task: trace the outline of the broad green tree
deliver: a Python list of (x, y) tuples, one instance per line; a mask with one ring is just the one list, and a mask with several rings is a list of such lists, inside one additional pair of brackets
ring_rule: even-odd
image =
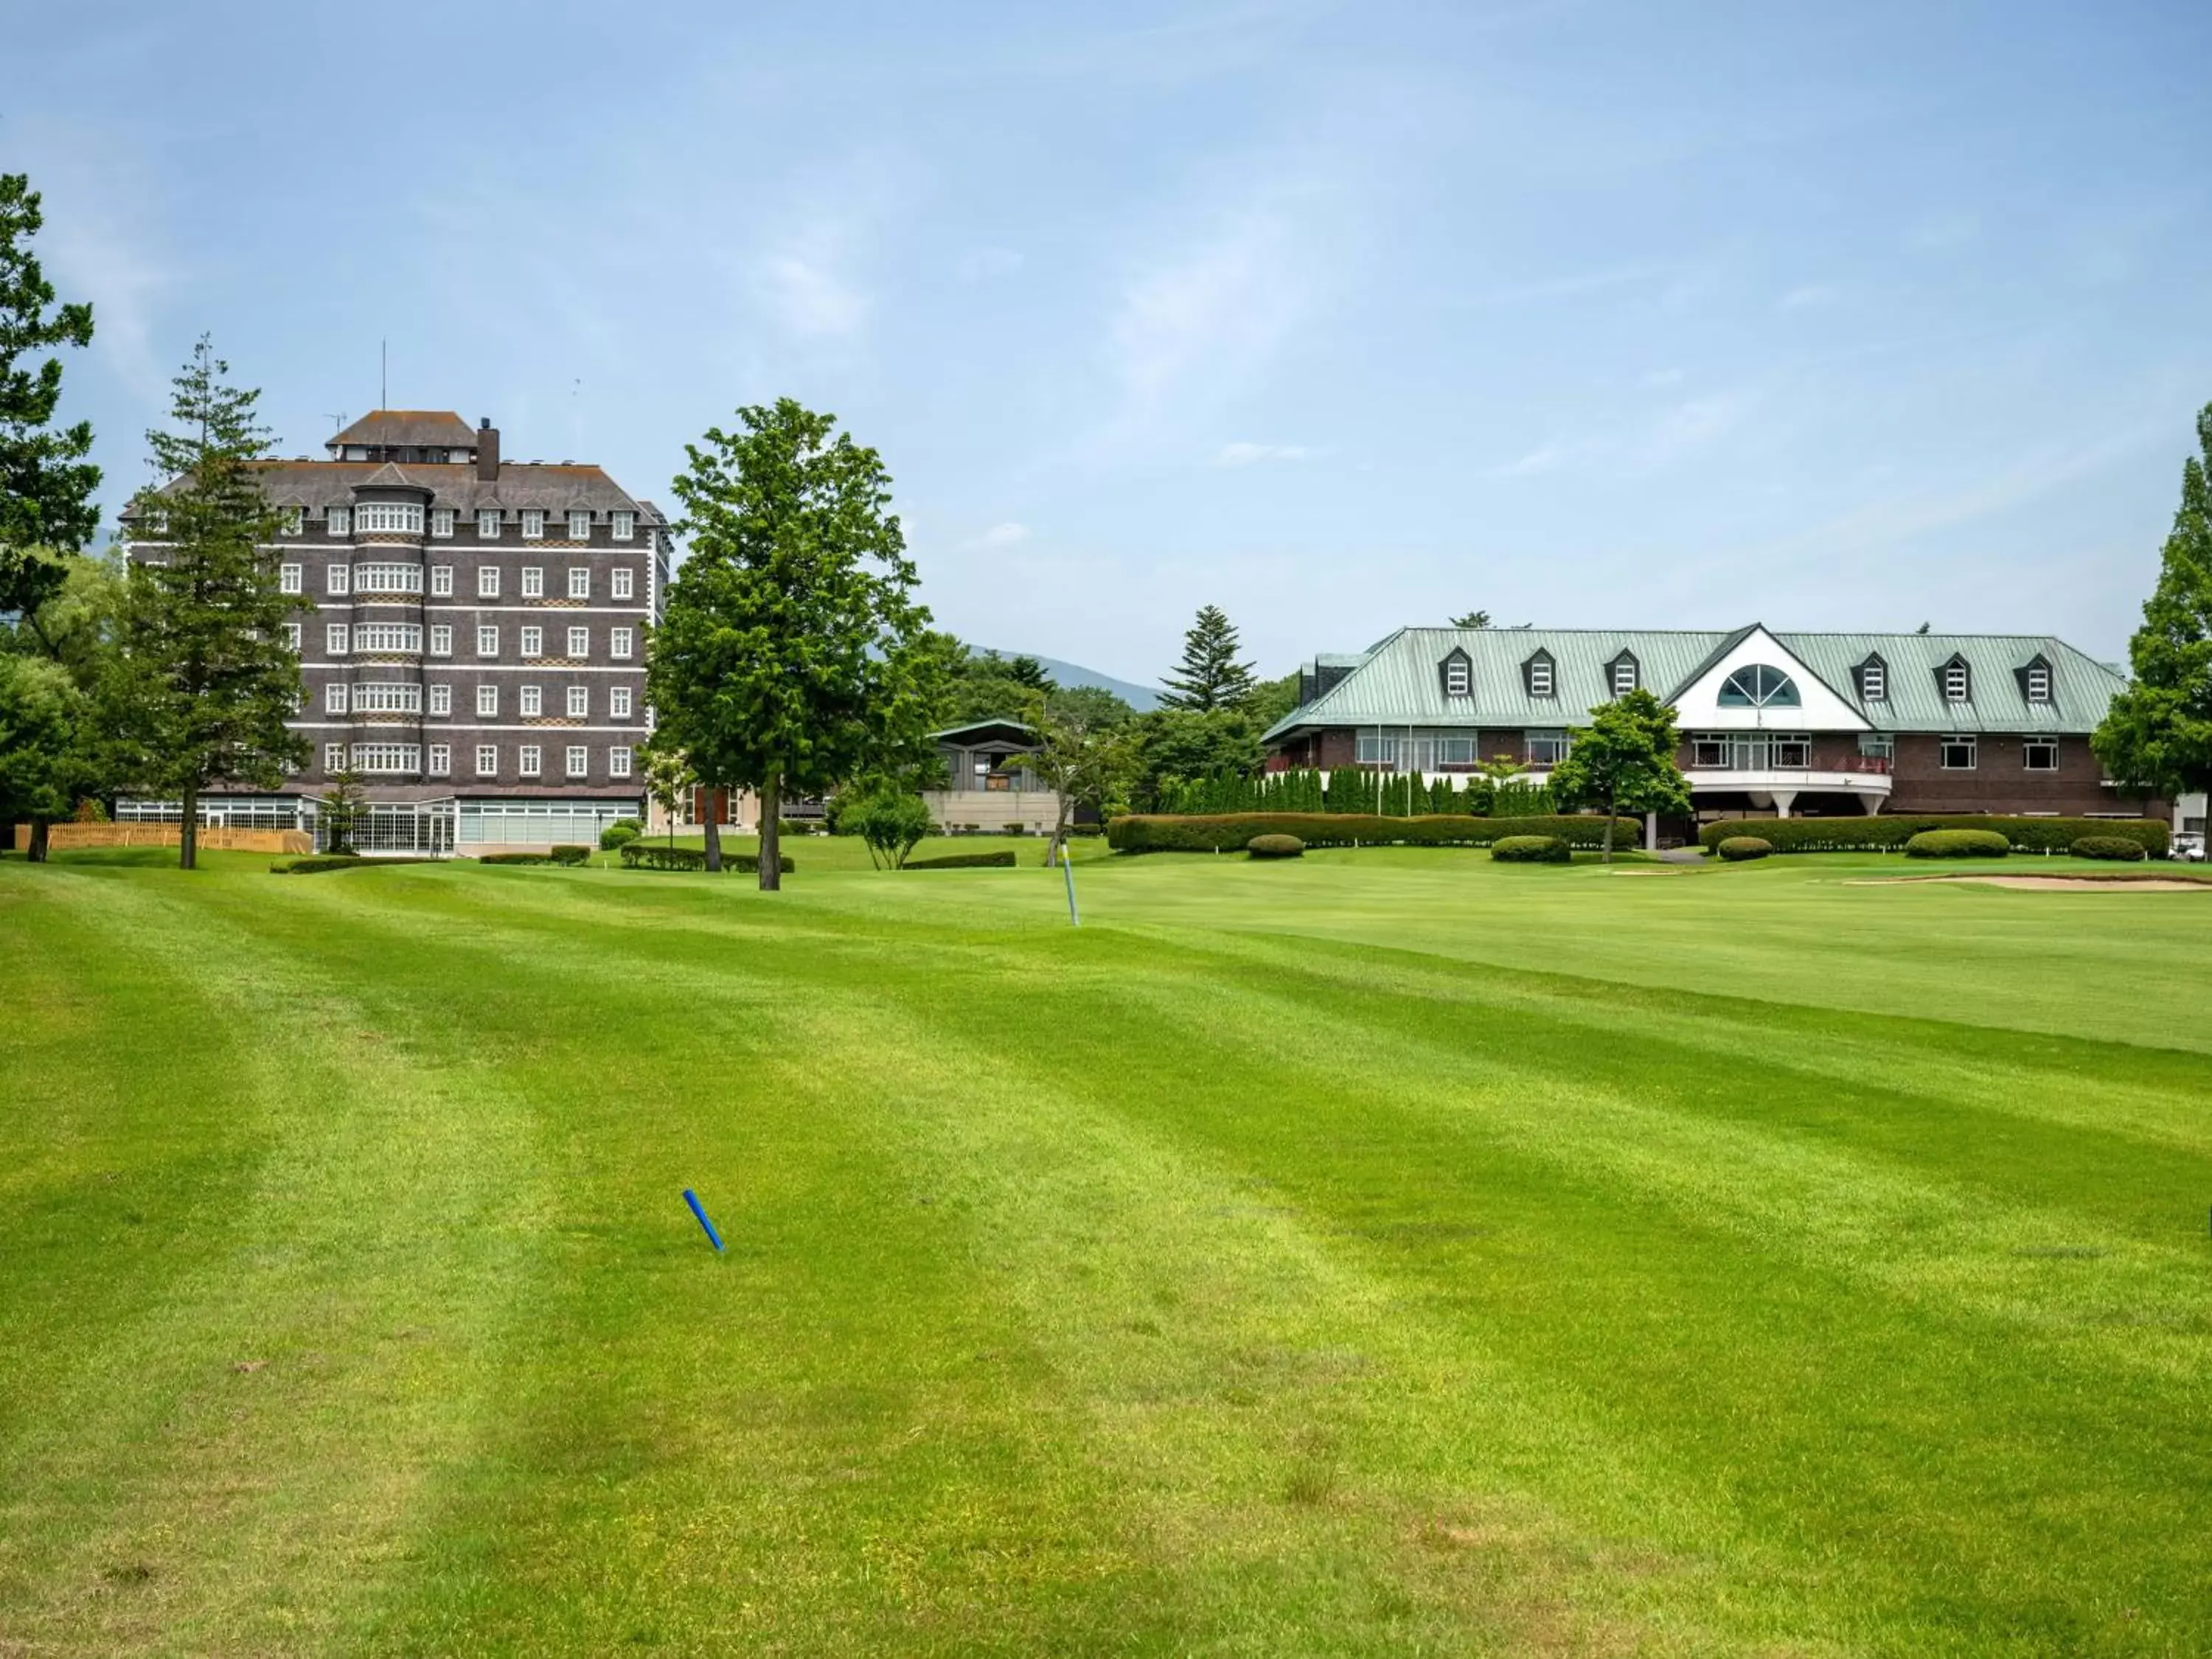
[(1576, 732), (1569, 754), (1551, 769), (1550, 789), (1562, 809), (1601, 806), (1607, 815), (1603, 856), (1610, 863), (1613, 849), (1614, 819), (1623, 808), (1635, 813), (1689, 811), (1691, 792), (1675, 759), (1679, 741), (1675, 710), (1641, 687), (1616, 700), (1592, 708), (1592, 726)]
[(1257, 772), (1263, 762), (1261, 730), (1240, 708), (1205, 713), (1184, 708), (1160, 708), (1141, 717), (1135, 737), (1135, 795), (1141, 808), (1158, 811), (1165, 791), (1174, 783), (1233, 776), (1247, 776)]
[(1136, 752), (1127, 706), (1109, 691), (1077, 687), (1047, 696), (1036, 726), (1041, 747), (1024, 763), (1054, 792), (1057, 801), (1055, 824), (1047, 852), (1047, 866), (1055, 866), (1066, 854), (1066, 843), (1076, 809), (1086, 806), (1103, 814), (1123, 798), (1136, 769)]
[[(738, 410), (737, 430), (711, 429), (687, 450), (689, 466), (672, 486), (684, 507), (690, 552), (674, 582), (648, 660), (648, 686), (660, 728), (705, 782), (757, 790), (763, 811), (759, 884), (764, 891), (780, 887), (779, 811), (789, 795), (827, 792), (869, 772), (895, 772), (927, 763), (933, 715), (941, 709), (950, 651), (913, 594), (917, 578), (890, 502), (890, 479), (878, 453), (836, 429), (836, 419), (788, 399)], [(709, 842), (709, 862), (719, 868), (719, 843)]]
[(284, 724), (303, 701), (299, 661), (282, 632), (296, 601), (281, 592), (273, 548), (280, 519), (267, 501), (255, 463), (266, 453), (268, 434), (254, 416), (258, 392), (230, 385), (228, 368), (204, 337), (174, 383), (171, 428), (148, 434), (160, 483), (135, 498), (135, 537), (150, 544), (129, 572), (121, 605), (116, 653), (101, 693), (103, 714), (124, 780), (181, 802), (180, 867), (196, 867), (198, 798), (218, 782), (272, 789), (310, 756), (308, 744)]
[(951, 726), (994, 718), (1024, 719), (1023, 710), (1033, 708), (1039, 698), (1058, 688), (1036, 659), (1024, 656), (1008, 658), (955, 643), (948, 650), (949, 665), (945, 696), (938, 717), (940, 726)]
[[(643, 751), (643, 784), (649, 799), (662, 808), (668, 845), (673, 848), (673, 826), (685, 797), (699, 781), (683, 753), (665, 742), (665, 732), (658, 730)], [(706, 831), (719, 868), (719, 841), (716, 827), (710, 823)]]
[(1162, 703), (1168, 708), (1207, 713), (1233, 708), (1242, 703), (1255, 690), (1254, 665), (1237, 660), (1241, 648), (1237, 631), (1221, 608), (1209, 604), (1200, 610), (1192, 628), (1186, 632), (1183, 654), (1177, 669), (1165, 678)]
[(877, 868), (902, 869), (907, 859), (933, 827), (928, 808), (920, 795), (895, 780), (878, 780), (843, 798), (840, 830), (859, 836), (869, 850), (872, 862)]
[(2200, 453), (2185, 461), (2181, 502), (2163, 548), (2160, 577), (2142, 610), (2143, 622), (2130, 641), (2131, 686), (2116, 696), (2093, 739), (2093, 747), (2111, 775), (2147, 793), (2175, 794), (2212, 788), (2212, 404), (2197, 417)]

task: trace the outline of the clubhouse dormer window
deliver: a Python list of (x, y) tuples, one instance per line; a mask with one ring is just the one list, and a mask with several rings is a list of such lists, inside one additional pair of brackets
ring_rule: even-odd
[(2027, 701), (2031, 704), (2042, 705), (2051, 702), (2051, 672), (2049, 663), (2039, 657), (2026, 666), (2022, 675), (2023, 687)]
[(1864, 659), (1856, 669), (1858, 694), (1863, 702), (1883, 702), (1887, 700), (1887, 665), (1881, 658), (1876, 655)]
[(1624, 652), (1608, 665), (1608, 681), (1611, 696), (1616, 699), (1626, 696), (1638, 689), (1640, 680), (1639, 665), (1632, 654)]
[(1446, 697), (1461, 698), (1470, 696), (1472, 690), (1472, 676), (1471, 661), (1464, 651), (1455, 649), (1443, 659), (1439, 665), (1442, 688)]
[(1966, 702), (1972, 701), (1972, 682), (1970, 668), (1963, 658), (1954, 655), (1938, 671), (1943, 699), (1948, 702)]
[(1522, 666), (1526, 694), (1532, 698), (1550, 698), (1555, 695), (1555, 665), (1548, 653), (1540, 651), (1524, 661)]

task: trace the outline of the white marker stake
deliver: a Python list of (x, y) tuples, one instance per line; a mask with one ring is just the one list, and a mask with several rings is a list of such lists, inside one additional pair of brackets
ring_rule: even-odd
[(1069, 855), (1070, 849), (1064, 843), (1061, 850), (1061, 863), (1065, 879), (1072, 925), (1079, 928), (1080, 923), (1072, 871), (1072, 859)]

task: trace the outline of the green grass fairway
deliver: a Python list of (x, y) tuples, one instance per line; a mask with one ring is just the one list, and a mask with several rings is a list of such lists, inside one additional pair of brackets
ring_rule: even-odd
[[(1075, 931), (1055, 872), (835, 870), (805, 842), (782, 895), (732, 876), (423, 865), (278, 878), (242, 854), (184, 876), (143, 853), (0, 866), (0, 1655), (391, 1653), (1932, 1656), (2212, 1653), (2212, 892), (2031, 892), (1869, 878), (1925, 872), (1894, 859), (1813, 857), (1711, 869), (1503, 866), (1462, 850), (1085, 860)], [(717, 1260), (679, 1200), (696, 1187), (731, 1244)]]

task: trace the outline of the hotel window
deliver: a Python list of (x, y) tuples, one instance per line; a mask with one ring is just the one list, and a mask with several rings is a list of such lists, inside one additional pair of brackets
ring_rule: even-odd
[(477, 745), (475, 757), (476, 775), (481, 778), (496, 775), (498, 767), (496, 745)]
[(349, 590), (350, 567), (343, 563), (334, 562), (325, 567), (326, 593), (331, 596), (343, 596), (348, 594)]
[(401, 534), (420, 536), (423, 526), (423, 508), (417, 504), (371, 503), (356, 509), (357, 528), (363, 534)]
[(1624, 657), (1615, 660), (1610, 670), (1612, 695), (1616, 699), (1625, 696), (1637, 689), (1639, 667), (1633, 658)]
[(568, 573), (568, 597), (572, 599), (589, 599), (591, 587), (591, 573), (588, 567), (572, 567)]
[(1554, 695), (1553, 664), (1547, 656), (1531, 659), (1525, 665), (1528, 692), (1532, 698), (1548, 698)]
[(350, 535), (350, 508), (334, 506), (328, 509), (326, 526), (327, 534), (332, 537), (343, 537)]
[(434, 624), (428, 629), (429, 654), (442, 657), (450, 656), (453, 652), (453, 629), (450, 624)]
[(631, 775), (631, 749), (626, 746), (616, 746), (610, 749), (608, 755), (609, 777), (616, 779), (628, 779)]
[(566, 776), (570, 779), (581, 779), (587, 775), (588, 750), (585, 745), (572, 745), (566, 748)]
[(1946, 665), (1942, 671), (1942, 688), (1946, 702), (1962, 702), (1970, 701), (1971, 682), (1969, 670), (1965, 663), (1956, 660)]
[(431, 532), (434, 538), (449, 539), (455, 534), (455, 511), (451, 508), (437, 508), (433, 511), (431, 518)]
[(541, 567), (525, 567), (522, 571), (522, 596), (526, 599), (537, 599), (544, 597), (544, 572)]
[(285, 563), (279, 566), (280, 593), (297, 595), (302, 592), (301, 566), (297, 563)]
[(282, 624), (284, 637), (288, 646), (296, 655), (302, 649), (302, 628), (300, 623), (289, 623)]
[(542, 713), (542, 688), (535, 684), (526, 684), (520, 687), (520, 714), (525, 717), (538, 717)]
[(628, 627), (614, 627), (610, 633), (611, 656), (618, 659), (628, 659), (632, 656), (634, 630)]
[(580, 685), (568, 687), (566, 695), (566, 707), (568, 717), (574, 719), (588, 718), (588, 689)]
[(345, 770), (345, 746), (338, 742), (324, 744), (324, 755), (323, 766), (325, 775), (335, 774)]
[(477, 628), (477, 654), (482, 657), (495, 657), (498, 653), (498, 629), (496, 626), (481, 625)]
[(430, 569), (429, 591), (432, 597), (451, 597), (453, 592), (453, 568), (450, 566), (435, 566)]
[(2024, 769), (2036, 771), (2057, 771), (2058, 765), (2058, 744), (2055, 738), (2028, 738), (2024, 743)]
[(420, 653), (422, 642), (422, 627), (415, 623), (361, 623), (353, 628), (353, 644), (356, 653)]
[(537, 626), (524, 626), (520, 630), (520, 653), (524, 658), (535, 659), (543, 656), (543, 629)]
[(418, 745), (392, 743), (354, 744), (352, 750), (355, 769), (369, 774), (411, 774), (419, 769), (420, 749)]
[(632, 712), (632, 688), (626, 686), (616, 686), (610, 689), (610, 717), (617, 719), (628, 719)]
[(485, 564), (478, 568), (477, 586), (478, 599), (497, 599), (501, 587), (499, 567)]
[(434, 716), (450, 716), (452, 703), (452, 685), (447, 683), (434, 683), (428, 687), (429, 699), (429, 713)]
[(283, 533), (288, 536), (296, 537), (303, 533), (304, 509), (299, 507), (294, 507), (285, 510), (282, 524)]
[(588, 541), (590, 534), (591, 514), (586, 511), (572, 511), (567, 514), (567, 528), (568, 538), (572, 541)]
[(343, 683), (334, 682), (326, 685), (325, 707), (327, 714), (337, 716), (349, 713), (349, 686)]
[(348, 624), (340, 623), (326, 623), (326, 652), (333, 656), (348, 654), (350, 631)]
[(1562, 730), (1531, 730), (1525, 733), (1527, 761), (1530, 765), (1550, 766), (1566, 757), (1571, 745), (1570, 735)]
[(446, 776), (451, 773), (451, 746), (445, 744), (432, 744), (428, 748), (428, 772), (431, 776)]
[(497, 509), (479, 509), (476, 516), (477, 536), (482, 540), (498, 539), (501, 532), (501, 513)]
[(539, 775), (541, 764), (541, 749), (534, 744), (520, 746), (518, 769), (520, 776), (535, 777)]
[(1940, 739), (1940, 765), (1942, 769), (1975, 770), (1977, 760), (1977, 737), (1973, 734), (1946, 734)]
[(421, 566), (410, 564), (380, 563), (356, 566), (352, 577), (355, 592), (418, 593), (422, 591), (422, 572)]
[(573, 627), (567, 629), (567, 656), (571, 659), (580, 659), (588, 656), (588, 628)]
[(475, 690), (475, 709), (478, 717), (495, 717), (498, 712), (498, 690), (495, 684), (479, 684)]
[(611, 519), (612, 540), (626, 542), (634, 538), (635, 514), (632, 511), (617, 509), (611, 513)]
[[(1448, 737), (1438, 738), (1435, 744), (1435, 761), (1438, 766), (1465, 766), (1474, 764), (1479, 758), (1474, 737)], [(623, 711), (625, 714), (628, 710), (626, 701)]]
[(633, 597), (633, 572), (627, 567), (614, 568), (611, 574), (611, 591), (612, 598), (618, 600), (628, 600)]
[(2047, 704), (2051, 701), (2051, 671), (2046, 665), (2038, 661), (2028, 667), (2025, 677), (2027, 698), (2031, 704)]
[(524, 540), (542, 539), (544, 533), (544, 513), (541, 510), (524, 510), (521, 514), (521, 533)]

